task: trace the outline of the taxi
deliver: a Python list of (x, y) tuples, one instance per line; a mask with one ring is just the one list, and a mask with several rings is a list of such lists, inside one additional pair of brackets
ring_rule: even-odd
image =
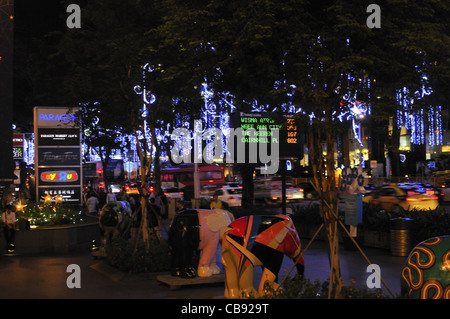
[(438, 197), (434, 194), (420, 193), (399, 187), (397, 184), (392, 184), (379, 187), (363, 198), (363, 202), (374, 205), (380, 205), (385, 211), (398, 211), (405, 210), (403, 211), (422, 210), (436, 210), (439, 204)]

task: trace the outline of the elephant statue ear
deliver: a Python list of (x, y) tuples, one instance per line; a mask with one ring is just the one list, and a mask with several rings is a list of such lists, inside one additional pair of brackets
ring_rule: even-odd
[(288, 224), (287, 222), (284, 226), (274, 237), (275, 240), (278, 244), (285, 243), (286, 237), (288, 235), (292, 236), (294, 239), (296, 236), (295, 230), (292, 229), (292, 224), (290, 221)]
[(282, 230), (277, 233), (274, 238), (277, 243), (280, 244), (283, 242), (287, 234), (288, 232), (289, 234), (289, 229), (287, 227), (283, 227)]
[(216, 209), (211, 211), (211, 214), (208, 215), (207, 220), (207, 224), (209, 229), (213, 232), (221, 232), (220, 236), (222, 236), (226, 229), (228, 225), (232, 222), (232, 218), (229, 213), (228, 211), (220, 209)]

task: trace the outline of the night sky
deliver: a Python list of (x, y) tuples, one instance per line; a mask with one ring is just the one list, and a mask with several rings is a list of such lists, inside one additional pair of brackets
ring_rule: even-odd
[[(23, 132), (32, 132), (32, 127), (33, 107), (45, 102), (39, 99), (39, 93), (32, 91), (31, 87), (33, 70), (35, 66), (31, 56), (32, 52), (46, 55), (51, 51), (56, 49), (56, 43), (45, 36), (53, 31), (62, 30), (66, 27), (66, 11), (65, 7), (60, 0), (15, 0), (14, 15), (14, 104), (13, 116), (14, 121)], [(48, 79), (42, 79), (43, 83)]]

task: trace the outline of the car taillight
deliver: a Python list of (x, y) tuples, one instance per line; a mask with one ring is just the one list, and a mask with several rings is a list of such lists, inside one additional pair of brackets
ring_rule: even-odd
[(429, 196), (431, 197), (422, 198), (418, 198), (410, 197), (406, 198), (406, 201), (415, 201), (430, 200), (436, 200), (439, 198), (436, 196)]
[(184, 195), (184, 192), (179, 192), (180, 195)]
[(277, 197), (272, 197), (272, 200), (277, 200), (279, 198)]
[(304, 192), (304, 189), (299, 188), (301, 189), (297, 190), (300, 192)]
[(229, 198), (229, 201), (235, 201), (237, 199), (235, 198)]
[(430, 195), (434, 195), (436, 193), (432, 190), (428, 190), (427, 189), (426, 194)]

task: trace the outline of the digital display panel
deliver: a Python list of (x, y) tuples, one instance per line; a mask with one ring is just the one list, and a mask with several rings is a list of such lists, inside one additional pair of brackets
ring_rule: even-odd
[[(287, 158), (299, 159), (303, 158), (303, 146), (300, 128), (298, 121), (293, 114), (259, 113), (250, 113), (240, 112), (231, 116), (231, 124), (234, 129), (241, 128), (244, 135), (241, 140), (245, 144), (258, 143), (268, 143), (270, 147), (279, 146), (279, 151), (280, 159)], [(273, 130), (278, 128), (279, 132), (279, 137), (274, 136)]]

